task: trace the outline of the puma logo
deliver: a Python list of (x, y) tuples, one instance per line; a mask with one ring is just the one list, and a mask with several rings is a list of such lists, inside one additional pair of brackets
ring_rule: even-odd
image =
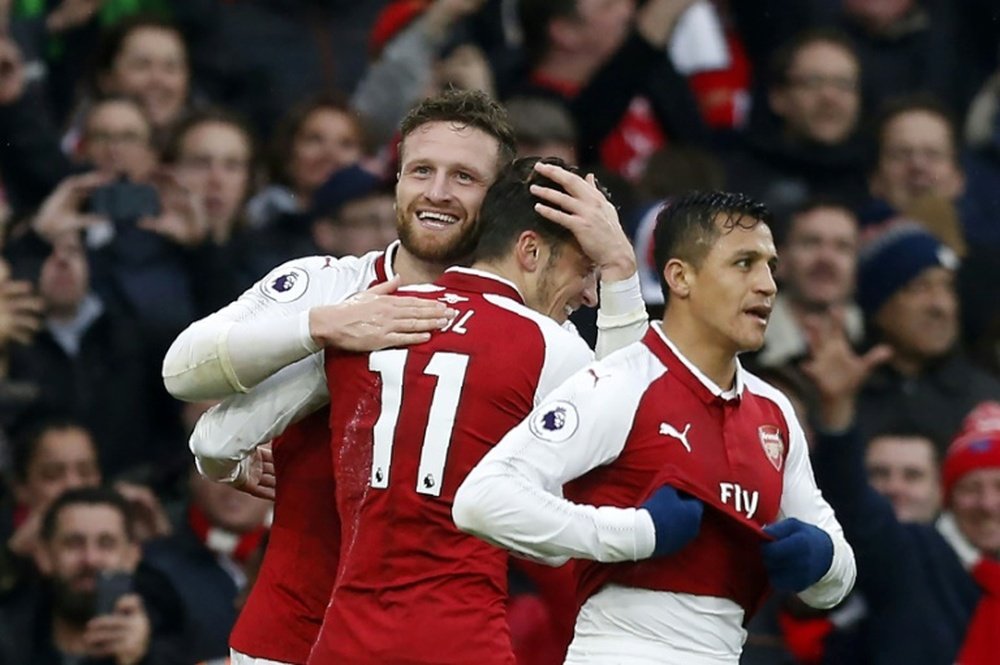
[(687, 438), (687, 434), (691, 427), (691, 423), (687, 423), (682, 433), (680, 432), (668, 423), (664, 422), (660, 424), (659, 430), (659, 434), (669, 436), (678, 439), (687, 451), (691, 453), (691, 448)]

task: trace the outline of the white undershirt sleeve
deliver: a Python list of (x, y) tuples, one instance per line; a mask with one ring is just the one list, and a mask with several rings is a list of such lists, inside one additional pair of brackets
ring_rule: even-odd
[(638, 272), (631, 277), (617, 282), (602, 282), (600, 292), (600, 305), (597, 317), (598, 336), (595, 350), (597, 359), (603, 358), (611, 353), (641, 339), (648, 329), (649, 317), (642, 297)]
[[(583, 370), (553, 392), (527, 418), (504, 437), (472, 471), (457, 491), (452, 512), (457, 527), (507, 549), (551, 565), (560, 565), (570, 558), (584, 558), (602, 561), (629, 561), (647, 558), (655, 546), (655, 530), (647, 512), (633, 508), (599, 507), (577, 504), (562, 498), (562, 485), (596, 467), (612, 462), (621, 452), (644, 386), (635, 386), (635, 377), (624, 372), (614, 373), (597, 363)], [(592, 370), (602, 374), (596, 382)]]
[(190, 438), (189, 445), (200, 471), (213, 480), (231, 480), (238, 474), (240, 461), (247, 457), (256, 447), (269, 441), (282, 432), (292, 423), (315, 411), (329, 401), (329, 396), (323, 362), (323, 353), (317, 353), (277, 372), (257, 386), (249, 394), (232, 396), (207, 411), (198, 421)]

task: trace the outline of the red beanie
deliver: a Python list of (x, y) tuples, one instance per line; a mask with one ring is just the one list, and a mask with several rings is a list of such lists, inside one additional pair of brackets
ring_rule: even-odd
[(378, 57), (387, 44), (428, 8), (431, 0), (394, 0), (383, 8), (376, 19), (369, 38), (369, 53), (373, 59)]
[(1000, 468), (1000, 430), (991, 431), (972, 431), (960, 436), (950, 446), (946, 454), (942, 468), (942, 484), (946, 503), (950, 501), (951, 492), (956, 482), (963, 476), (972, 471), (987, 468)]
[(974, 432), (1000, 432), (1000, 402), (994, 401), (987, 401), (979, 404), (966, 416), (962, 423), (958, 436)]

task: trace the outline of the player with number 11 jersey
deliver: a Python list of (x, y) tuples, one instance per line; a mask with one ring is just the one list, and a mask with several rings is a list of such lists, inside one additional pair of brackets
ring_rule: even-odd
[(503, 435), (521, 421), (544, 395), (589, 361), (592, 353), (583, 341), (550, 319), (527, 308), (512, 283), (489, 273), (452, 267), (434, 284), (406, 294), (443, 300), (459, 312), (448, 328), (421, 345), (357, 355), (327, 350), (326, 371), (331, 390), (331, 424), (338, 511), (343, 525), (340, 569), (322, 629), (309, 663), (360, 663), (513, 664), (506, 617), (506, 552), (457, 530), (451, 516), (453, 495), (469, 471)]

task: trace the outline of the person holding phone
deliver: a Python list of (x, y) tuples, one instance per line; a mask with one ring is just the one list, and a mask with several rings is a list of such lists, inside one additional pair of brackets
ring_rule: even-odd
[(172, 665), (186, 662), (181, 648), (180, 603), (174, 591), (164, 579), (141, 565), (141, 555), (128, 502), (114, 490), (96, 487), (83, 487), (67, 491), (53, 502), (42, 519), (40, 543), (35, 552), (35, 561), (45, 582), (0, 601), (0, 625), (5, 626), (0, 637), (0, 664), (54, 665), (71, 662), (83, 665)]

